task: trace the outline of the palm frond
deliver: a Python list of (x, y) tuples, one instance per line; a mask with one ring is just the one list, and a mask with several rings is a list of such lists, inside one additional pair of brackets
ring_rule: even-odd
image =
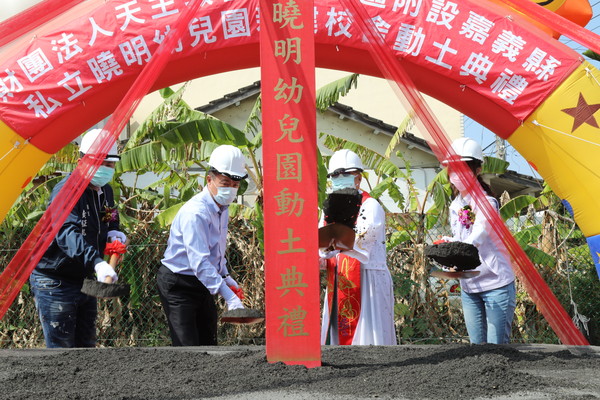
[(317, 90), (316, 97), (316, 106), (319, 111), (325, 111), (329, 107), (337, 102), (339, 98), (346, 95), (353, 87), (356, 88), (358, 80), (359, 74), (351, 74), (350, 76), (337, 80), (326, 85)]
[(147, 171), (162, 172), (169, 164), (186, 159), (186, 153), (185, 148), (172, 148), (167, 151), (159, 141), (152, 141), (132, 148), (121, 153), (121, 158), (120, 162), (116, 164), (116, 169), (117, 173), (130, 172), (139, 172)]
[(589, 58), (596, 61), (600, 61), (600, 54), (597, 53), (591, 50), (587, 50), (583, 52), (583, 56), (584, 55)]
[(485, 156), (484, 158), (484, 162), (482, 166), (482, 174), (494, 174), (498, 175), (502, 174), (506, 172), (510, 163), (504, 160), (495, 157)]
[(389, 158), (394, 150), (400, 142), (401, 139), (404, 133), (408, 131), (413, 125), (413, 117), (414, 113), (411, 111), (402, 121), (391, 139), (384, 153), (385, 158)]
[(250, 143), (246, 137), (245, 133), (231, 125), (217, 119), (208, 118), (198, 120), (194, 120), (178, 125), (158, 138), (167, 150), (187, 144), (205, 142), (210, 142), (217, 145), (228, 144), (240, 147), (247, 147)]
[(79, 148), (75, 143), (70, 142), (51, 157), (38, 172), (36, 176), (46, 176), (54, 174), (58, 172), (69, 172), (73, 171), (80, 157)]
[(537, 201), (536, 197), (526, 195), (522, 195), (514, 198), (509, 201), (500, 208), (500, 215), (505, 222), (509, 218), (519, 215), (521, 211)]
[(324, 143), (325, 146), (333, 151), (336, 151), (342, 149), (349, 149), (356, 153), (367, 168), (372, 169), (379, 175), (385, 178), (389, 176), (394, 177), (403, 177), (402, 171), (393, 163), (378, 153), (364, 146), (330, 135), (321, 133), (321, 136), (325, 136)]
[(254, 104), (246, 123), (244, 130), (246, 132), (254, 137), (256, 137), (260, 133), (262, 122), (261, 116), (262, 106), (261, 96), (260, 93)]
[(447, 210), (447, 207), (451, 200), (451, 196), (452, 192), (448, 178), (447, 171), (448, 170), (444, 169), (439, 172), (429, 184), (427, 189), (434, 203), (431, 208), (427, 211), (428, 213), (441, 214)]
[(169, 130), (169, 122), (175, 118), (179, 118), (182, 114), (185, 115), (192, 109), (181, 99), (187, 87), (185, 83), (176, 93), (169, 88), (160, 89), (160, 93), (163, 97), (165, 101), (155, 108), (139, 127), (133, 132), (124, 149), (130, 149), (140, 144), (149, 139), (154, 141), (157, 136), (164, 132)]

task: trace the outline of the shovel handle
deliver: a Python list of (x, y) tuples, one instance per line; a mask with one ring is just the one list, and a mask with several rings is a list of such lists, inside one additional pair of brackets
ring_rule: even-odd
[[(110, 258), (109, 263), (115, 270), (118, 265), (121, 257), (121, 255), (117, 254), (112, 254)], [(112, 277), (108, 276), (107, 275), (103, 283), (113, 283), (113, 281)]]

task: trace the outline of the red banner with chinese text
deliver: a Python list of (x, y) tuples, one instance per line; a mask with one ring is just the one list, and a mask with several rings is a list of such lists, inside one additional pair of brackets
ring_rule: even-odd
[(321, 366), (320, 331), (319, 279), (317, 231), (318, 226), (316, 148), (315, 69), (313, 19), (313, 1), (261, 0), (261, 27), (260, 38), (263, 140), (265, 248), (266, 314), (267, 358), (269, 362), (283, 361), (288, 364), (302, 364), (308, 367)]
[[(108, 0), (87, 13), (70, 19), (68, 14), (54, 25), (43, 26), (22, 48), (0, 53), (0, 119), (14, 131), (44, 151), (53, 154), (86, 129), (110, 113), (157, 48), (185, 6), (185, 0), (174, 0), (166, 2), (117, 0)], [(416, 84), (424, 91), (443, 101), (455, 97), (469, 98), (477, 111), (484, 104), (488, 109), (479, 113), (496, 112), (522, 121), (580, 64), (578, 54), (521, 21), (517, 14), (507, 17), (507, 10), (489, 2), (464, 0), (454, 2), (431, 0), (408, 1), (360, 0), (397, 59), (407, 62)], [(261, 21), (258, 17), (258, 0), (205, 0), (175, 50), (172, 59), (154, 89), (210, 73), (253, 66)], [(368, 45), (349, 12), (338, 0), (317, 0), (309, 16), (303, 16), (314, 27), (317, 47), (334, 53), (352, 49), (366, 49)], [(374, 63), (367, 54), (361, 59), (355, 59), (343, 68), (364, 68)], [(330, 64), (335, 54), (327, 54)], [(493, 129), (494, 121), (489, 121), (488, 126)], [(75, 135), (65, 137), (65, 131)]]

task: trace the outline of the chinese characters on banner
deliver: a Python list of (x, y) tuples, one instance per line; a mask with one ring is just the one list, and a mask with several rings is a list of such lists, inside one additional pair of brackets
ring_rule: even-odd
[[(22, 49), (0, 58), (0, 119), (18, 134), (51, 155), (71, 141), (71, 137), (62, 139), (66, 132), (78, 134), (112, 112), (133, 80), (147, 63), (186, 5), (186, 0), (107, 0), (104, 4), (63, 25), (47, 29), (38, 34)], [(360, 0), (377, 29), (396, 56), (418, 67), (414, 72), (415, 82), (426, 81), (448, 82), (435, 88), (439, 92), (460, 86), (478, 93), (519, 120), (525, 119), (579, 63), (577, 54), (551, 38), (545, 38), (506, 15), (506, 11), (488, 3), (464, 0)], [(260, 29), (259, 0), (203, 0), (199, 11), (190, 23), (184, 36), (173, 51), (172, 60), (154, 89), (193, 78), (206, 73), (252, 66)], [(268, 10), (269, 26), (278, 22), (289, 35), (270, 45), (272, 55), (284, 66), (304, 66), (309, 62), (303, 49), (309, 44), (295, 33), (308, 34), (309, 27), (314, 29), (317, 46), (329, 53), (322, 55), (331, 66), (347, 69), (363, 66), (369, 60), (353, 60), (347, 65), (335, 64), (332, 45), (343, 54), (344, 48), (364, 49), (368, 44), (348, 11), (337, 0), (318, 0), (310, 10), (301, 1), (290, 2), (282, 1), (280, 11)], [(288, 105), (307, 95), (301, 91), (300, 76), (295, 76), (296, 81), (282, 82), (280, 97), (287, 96)], [(287, 129), (293, 129), (298, 117), (288, 113), (287, 119), (280, 118)], [(302, 14), (294, 15), (290, 9), (302, 10)], [(283, 15), (296, 17), (287, 23)], [(264, 2), (272, 7), (277, 3)]]
[(304, 0), (260, 0), (261, 26), (260, 38), (263, 140), (265, 244), (266, 314), (267, 359), (271, 362), (282, 361), (289, 364), (302, 364), (308, 367), (320, 366), (320, 322), (317, 226), (317, 198), (315, 76), (313, 17), (313, 2)]

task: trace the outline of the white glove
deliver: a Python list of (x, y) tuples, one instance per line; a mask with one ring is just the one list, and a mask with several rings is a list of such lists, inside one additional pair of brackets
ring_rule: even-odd
[(225, 300), (227, 304), (228, 310), (243, 309), (244, 307), (241, 301), (237, 295), (224, 283), (219, 289), (219, 293)]
[(230, 287), (239, 288), (239, 284), (229, 275), (227, 275), (224, 279), (225, 284)]
[(104, 261), (101, 262), (96, 264), (94, 268), (97, 275), (97, 280), (100, 282), (104, 282), (107, 276), (111, 277), (114, 283), (115, 282), (119, 279), (115, 271), (112, 266), (108, 263)]
[(334, 257), (342, 251), (338, 250), (339, 249), (333, 250), (319, 249), (319, 257), (325, 259), (329, 259)]
[(127, 239), (126, 235), (122, 232), (115, 230), (110, 230), (112, 231), (108, 231), (107, 236), (108, 242), (112, 242), (117, 240), (124, 244), (125, 244)]

